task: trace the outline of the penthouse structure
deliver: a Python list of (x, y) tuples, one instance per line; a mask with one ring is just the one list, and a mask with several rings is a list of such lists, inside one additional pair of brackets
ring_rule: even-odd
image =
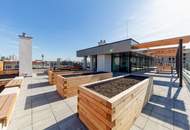
[[(114, 42), (110, 43), (106, 43), (106, 42), (101, 40), (98, 44), (98, 46), (88, 48), (80, 50), (77, 51), (77, 57), (83, 57), (84, 59), (83, 67), (86, 68), (87, 66), (87, 59), (89, 56), (90, 60), (90, 70), (95, 71), (117, 72), (133, 72), (143, 70), (151, 67), (156, 65), (157, 64), (168, 64), (174, 67), (175, 67), (175, 58), (180, 38), (181, 39), (183, 40), (184, 47), (190, 43), (190, 36), (181, 36), (183, 37), (178, 37), (160, 40), (149, 42), (144, 43), (140, 43), (133, 39), (132, 38), (124, 40)], [(184, 58), (185, 59), (190, 55), (185, 53), (184, 53), (183, 59)], [(184, 51), (187, 52), (189, 51)]]

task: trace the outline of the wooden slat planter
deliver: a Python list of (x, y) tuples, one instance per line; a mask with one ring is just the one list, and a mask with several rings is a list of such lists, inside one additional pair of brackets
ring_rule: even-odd
[(4, 86), (3, 87), (8, 83), (8, 82), (12, 80), (11, 78), (7, 79), (1, 79), (0, 82), (0, 87)]
[[(48, 70), (48, 80), (49, 84), (54, 85), (56, 81), (55, 79), (57, 74), (59, 74), (60, 73), (61, 75), (61, 71), (58, 71)], [(65, 72), (65, 71), (64, 70), (64, 72)]]
[(164, 72), (171, 72), (172, 70), (172, 66), (170, 65), (157, 65), (157, 73)]
[[(58, 75), (56, 79), (57, 80), (56, 83), (56, 87), (59, 94), (63, 97), (69, 97), (77, 95), (78, 91), (78, 87), (83, 84), (84, 84), (97, 81), (107, 79), (112, 77), (112, 73), (85, 73), (81, 74), (75, 74), (67, 75), (69, 74), (65, 75)], [(83, 75), (84, 74), (86, 75)]]
[(56, 84), (56, 76), (59, 75), (64, 74), (68, 74), (79, 73), (83, 71), (76, 71), (62, 70), (48, 70), (48, 80), (49, 84), (54, 85)]
[(19, 74), (19, 70), (3, 70), (5, 71), (0, 71), (0, 75), (12, 75), (13, 74), (18, 75)]
[(16, 102), (16, 99), (17, 95), (15, 94), (10, 94), (6, 95), (2, 95), (2, 97), (0, 94), (0, 123), (3, 123), (4, 126), (7, 126), (11, 118), (12, 113)]
[(6, 84), (5, 87), (5, 88), (16, 87), (21, 87), (23, 80), (24, 79), (15, 79), (17, 78), (13, 79)]
[(78, 111), (80, 120), (91, 130), (97, 129), (104, 130), (129, 130), (132, 125), (141, 112), (143, 106), (147, 103), (149, 99), (152, 94), (152, 88), (153, 82), (152, 78), (147, 78), (143, 80), (129, 88), (114, 96), (110, 98), (107, 97), (93, 90), (89, 89), (89, 87), (91, 87), (95, 85), (100, 85), (106, 83), (111, 82), (120, 78), (122, 78), (125, 76), (122, 76), (114, 78), (83, 85), (79, 87), (78, 96)]

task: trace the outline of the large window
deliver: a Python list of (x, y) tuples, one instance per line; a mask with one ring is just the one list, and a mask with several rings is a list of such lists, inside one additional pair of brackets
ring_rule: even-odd
[(143, 55), (138, 53), (132, 52), (126, 52), (128, 53), (112, 54), (112, 71), (115, 72), (133, 72), (138, 71), (145, 70), (153, 66), (153, 58), (148, 56)]
[(129, 72), (129, 53), (121, 53), (119, 54), (113, 54), (112, 57), (112, 71), (115, 72)]
[(112, 71), (115, 72), (119, 72), (120, 70), (120, 58), (119, 54), (116, 54), (115, 56), (115, 53), (112, 57)]
[(130, 61), (131, 65), (131, 72), (146, 70), (153, 66), (153, 58), (145, 55), (133, 52), (131, 52), (131, 61), (130, 59), (131, 63)]

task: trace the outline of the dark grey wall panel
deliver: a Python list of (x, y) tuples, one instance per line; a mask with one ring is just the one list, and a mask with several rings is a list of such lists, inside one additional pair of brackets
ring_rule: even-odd
[(85, 49), (77, 51), (77, 57), (81, 57), (85, 56), (94, 55), (109, 54), (114, 53), (127, 52), (131, 50), (131, 43), (134, 44), (134, 40), (132, 39), (126, 39), (128, 40), (124, 40), (116, 42), (110, 43), (103, 45), (97, 46), (90, 48)]

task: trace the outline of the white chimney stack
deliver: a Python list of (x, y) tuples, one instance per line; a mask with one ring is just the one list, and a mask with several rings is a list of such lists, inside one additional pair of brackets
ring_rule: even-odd
[(26, 33), (22, 33), (22, 35), (19, 35), (20, 40), (19, 43), (20, 41), (19, 46), (19, 75), (22, 76), (32, 76), (32, 37), (28, 36), (26, 36)]

